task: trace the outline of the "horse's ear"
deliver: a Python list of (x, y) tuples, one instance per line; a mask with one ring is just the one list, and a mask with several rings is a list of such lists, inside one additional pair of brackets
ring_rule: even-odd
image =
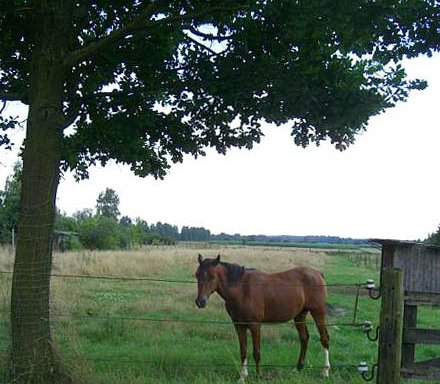
[(203, 258), (201, 254), (198, 254), (198, 260), (199, 264), (201, 264), (203, 260)]
[(220, 263), (220, 255), (218, 255), (214, 262), (215, 266), (216, 265)]

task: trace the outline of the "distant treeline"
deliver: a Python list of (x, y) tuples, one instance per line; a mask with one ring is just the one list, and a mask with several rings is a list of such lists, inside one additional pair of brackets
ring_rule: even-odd
[[(62, 212), (57, 212), (54, 231), (54, 247), (61, 250), (76, 249), (123, 249), (137, 247), (147, 244), (160, 245), (174, 244), (179, 241), (194, 242), (200, 241), (207, 242), (223, 242), (254, 245), (259, 244), (285, 245), (294, 244), (336, 244), (365, 245), (365, 240), (347, 239), (331, 236), (278, 236), (227, 234), (212, 234), (208, 228), (184, 226), (180, 229), (175, 225), (159, 222), (151, 224), (140, 218), (133, 219), (127, 216), (121, 216), (119, 209), (119, 197), (114, 190), (108, 188), (99, 194), (94, 209), (84, 209), (69, 216)], [(7, 178), (4, 189), (0, 191), (0, 244), (13, 244), (16, 238), (20, 208), (20, 196), (22, 165), (18, 161), (11, 175)]]
[(202, 227), (183, 226), (180, 231), (177, 225), (159, 222), (151, 225), (141, 219), (133, 220), (124, 216), (120, 220), (90, 213), (85, 215), (76, 215), (69, 217), (59, 214), (56, 224), (57, 232), (57, 247), (61, 249), (85, 248), (90, 249), (120, 249), (133, 248), (148, 244), (153, 245), (172, 245), (178, 242), (216, 242), (246, 245), (261, 245), (292, 246), (297, 245), (308, 246), (331, 245), (372, 246), (364, 240), (358, 239), (342, 238), (334, 236), (291, 236), (287, 235), (277, 236), (228, 234), (224, 233), (218, 234), (212, 234), (210, 230)]
[(363, 239), (343, 238), (335, 236), (320, 236), (314, 235), (306, 236), (284, 235), (269, 236), (267, 235), (243, 235), (237, 234), (231, 235), (223, 233), (217, 235), (212, 235), (210, 240), (215, 241), (229, 241), (247, 243), (274, 243), (281, 244), (285, 243), (287, 244), (291, 243), (306, 244), (333, 244), (367, 246), (371, 245), (367, 240)]

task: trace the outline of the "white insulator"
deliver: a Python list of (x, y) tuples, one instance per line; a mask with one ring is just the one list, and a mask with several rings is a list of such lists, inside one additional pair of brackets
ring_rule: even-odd
[(372, 329), (372, 322), (368, 320), (364, 321), (364, 322), (362, 326), (363, 331), (366, 332), (367, 332)]
[(367, 362), (362, 361), (364, 362), (360, 362), (358, 366), (358, 371), (361, 375), (363, 373), (367, 373), (369, 369), (368, 366)]

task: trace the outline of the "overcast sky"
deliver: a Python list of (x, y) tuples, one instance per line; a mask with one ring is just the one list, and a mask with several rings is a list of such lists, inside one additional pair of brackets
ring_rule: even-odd
[[(436, 230), (440, 222), (440, 179), (439, 175), (440, 153), (440, 54), (432, 58), (421, 58), (405, 63), (409, 77), (426, 79), (429, 83), (428, 90), (412, 92), (407, 103), (403, 103), (370, 120), (367, 131), (359, 136), (355, 144), (344, 152), (337, 151), (329, 143), (304, 149), (294, 146), (288, 126), (279, 127), (269, 126), (264, 127), (265, 138), (251, 150), (231, 150), (225, 157), (209, 150), (207, 156), (197, 159), (186, 157), (183, 163), (174, 165), (164, 180), (135, 177), (126, 166), (111, 165), (105, 168), (93, 167), (88, 180), (77, 183), (67, 174), (60, 184), (57, 202), (59, 208), (68, 214), (86, 208), (94, 208), (98, 194), (108, 188), (114, 189), (120, 198), (120, 212), (133, 218), (140, 217), (150, 223), (159, 221), (181, 226), (202, 226), (214, 232), (278, 235), (327, 235), (358, 238), (389, 238), (407, 240), (423, 239)], [(3, 189), (5, 179), (11, 172), (17, 154), (0, 149), (0, 189)], [(22, 136), (23, 131), (13, 135), (18, 142)], [(11, 114), (17, 110), (10, 106), (6, 113)]]

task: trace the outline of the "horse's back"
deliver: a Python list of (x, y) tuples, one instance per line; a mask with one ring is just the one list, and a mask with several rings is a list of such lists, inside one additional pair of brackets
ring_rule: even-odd
[(325, 307), (326, 293), (326, 284), (321, 272), (313, 268), (307, 267), (297, 267), (280, 273), (280, 275), (288, 281), (291, 285), (299, 287), (304, 300), (304, 305), (305, 309), (310, 310), (320, 309)]
[(280, 272), (273, 275), (278, 275), (282, 278), (292, 282), (296, 282), (300, 283), (305, 287), (310, 287), (308, 288), (319, 286), (324, 286), (325, 284), (323, 276), (321, 272), (313, 268), (309, 267), (297, 267), (281, 272)]
[(294, 317), (304, 310), (314, 311), (325, 307), (325, 298), (326, 294), (324, 281), (320, 272), (314, 269), (306, 267), (297, 267), (282, 272), (274, 273), (267, 273), (256, 270), (247, 271), (246, 276), (247, 283), (245, 289), (255, 304), (255, 310), (263, 317), (264, 321), (286, 321)]

